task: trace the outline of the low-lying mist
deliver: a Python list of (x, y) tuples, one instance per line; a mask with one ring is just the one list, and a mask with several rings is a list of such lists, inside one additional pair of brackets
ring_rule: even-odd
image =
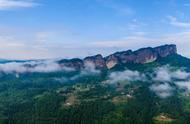
[[(185, 69), (183, 68), (175, 68), (168, 65), (160, 67), (156, 68), (155, 68), (150, 72), (141, 72), (129, 70), (121, 71), (117, 72), (113, 72), (108, 75), (108, 78), (106, 82), (109, 84), (112, 84), (125, 81), (131, 82), (140, 81), (146, 82), (150, 85), (149, 88), (152, 91), (158, 96), (161, 98), (166, 98), (172, 95), (177, 86), (177, 88), (186, 90), (185, 91), (185, 93), (190, 93), (190, 72), (185, 71)], [(176, 87), (174, 87), (175, 85)]]
[[(112, 72), (107, 74), (107, 80), (103, 82), (105, 82), (110, 85), (125, 81), (132, 83), (137, 81), (142, 82), (147, 82), (149, 85), (149, 89), (155, 93), (155, 94), (161, 98), (166, 98), (172, 95), (176, 88), (177, 89), (184, 89), (181, 91), (185, 91), (185, 93), (190, 93), (190, 72), (187, 71), (183, 68), (178, 68), (172, 67), (168, 65), (165, 65), (165, 66), (154, 68), (150, 71), (138, 72), (140, 71), (134, 71), (127, 69), (123, 71), (118, 71)], [(18, 74), (27, 73), (46, 73), (63, 71), (64, 72), (70, 72), (77, 71), (73, 68), (69, 68), (65, 66), (61, 65), (58, 64), (56, 60), (43, 60), (41, 61), (35, 61), (19, 62), (15, 62), (1, 63), (0, 66), (0, 72), (2, 72), (6, 74), (15, 74), (17, 78), (19, 78)], [(57, 77), (53, 78), (57, 81), (64, 82), (74, 81), (81, 78), (81, 77), (90, 76), (99, 76), (101, 73), (101, 71), (96, 69), (94, 64), (90, 63), (86, 63), (83, 69), (82, 69), (77, 73), (69, 77), (65, 76), (59, 77)]]
[(59, 64), (52, 60), (46, 60), (42, 61), (37, 61), (21, 62), (14, 62), (4, 63), (0, 64), (0, 71), (6, 73), (19, 73), (36, 72), (40, 72), (44, 73), (53, 72), (64, 70), (67, 71), (71, 70), (71, 69), (59, 66)]

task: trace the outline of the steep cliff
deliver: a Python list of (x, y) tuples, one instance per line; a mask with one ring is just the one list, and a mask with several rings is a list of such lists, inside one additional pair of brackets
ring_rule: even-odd
[(138, 50), (134, 51), (130, 50), (119, 52), (117, 52), (106, 57), (104, 57), (100, 54), (94, 56), (90, 56), (83, 59), (84, 60), (79, 59), (63, 60), (59, 61), (60, 64), (65, 66), (77, 69), (81, 69), (81, 68), (85, 67), (86, 64), (93, 64), (96, 69), (110, 69), (117, 65), (118, 64), (135, 63), (139, 64), (143, 64), (147, 63), (152, 62), (160, 58), (166, 57), (170, 55), (177, 54), (177, 49), (176, 45), (172, 44), (170, 45), (166, 45), (160, 46), (153, 48), (152, 47), (142, 48)]

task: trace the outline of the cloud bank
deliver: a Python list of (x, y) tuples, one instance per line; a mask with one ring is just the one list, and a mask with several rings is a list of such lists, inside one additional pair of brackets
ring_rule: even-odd
[[(190, 72), (187, 72), (182, 68), (177, 69), (168, 65), (164, 66), (153, 69), (153, 72), (145, 72), (141, 73), (137, 71), (136, 71), (127, 70), (118, 72), (113, 72), (108, 75), (108, 79), (106, 82), (106, 83), (111, 84), (115, 84), (119, 82), (125, 81), (131, 83), (129, 82), (138, 81), (144, 81), (150, 84), (149, 89), (154, 92), (155, 92), (155, 94), (161, 98), (166, 98), (172, 95), (173, 95), (173, 91), (177, 88), (173, 86), (175, 85), (176, 86), (181, 89), (185, 89), (186, 91), (190, 93)], [(171, 85), (172, 83), (173, 85)]]
[(60, 71), (71, 71), (74, 69), (66, 67), (61, 67), (56, 61), (50, 60), (45, 60), (43, 61), (38, 61), (22, 62), (12, 62), (4, 63), (0, 64), (0, 71), (6, 73), (23, 73), (32, 72), (30, 73), (37, 72), (44, 73)]
[[(178, 69), (171, 67), (167, 65), (168, 66), (164, 66), (153, 69), (153, 72), (143, 72), (143, 73), (136, 71), (128, 70), (109, 73), (107, 77), (106, 83), (111, 84), (117, 84), (115, 83), (126, 81), (124, 82), (144, 81), (145, 81), (150, 84), (150, 90), (152, 91), (161, 98), (166, 98), (172, 95), (177, 86), (180, 89), (184, 89), (186, 93), (190, 93), (190, 72), (185, 71), (183, 67)], [(17, 62), (13, 62), (1, 63), (0, 66), (0, 72), (2, 72), (8, 74), (15, 74), (19, 79), (19, 74), (26, 73), (45, 73), (61, 71), (65, 71), (68, 72), (73, 71), (76, 69), (65, 67), (66, 66), (61, 66), (54, 60), (40, 60), (42, 61), (37, 61)], [(102, 72), (99, 70), (97, 70), (93, 64), (87, 63), (86, 65), (85, 63), (85, 68), (75, 75), (68, 77), (55, 78), (56, 81), (63, 82), (73, 81), (86, 76), (97, 76)]]
[(65, 82), (74, 81), (80, 78), (87, 76), (98, 76), (101, 72), (101, 71), (96, 69), (94, 64), (86, 63), (83, 69), (82, 68), (79, 72), (78, 71), (75, 70), (77, 69), (73, 68), (58, 64), (59, 63), (55, 60), (40, 60), (36, 61), (18, 62), (10, 62), (4, 63), (4, 61), (3, 60), (1, 64), (0, 62), (0, 73), (3, 74), (14, 74), (18, 79), (20, 76), (20, 74), (27, 73), (43, 73), (60, 72), (72, 72), (76, 71), (77, 73), (73, 75), (70, 77), (65, 76), (61, 77), (54, 77), (54, 80), (60, 82)]
[(153, 79), (153, 81), (159, 82), (163, 82), (159, 84), (154, 84), (151, 86), (150, 87), (151, 90), (155, 92), (158, 96), (162, 98), (166, 98), (172, 95), (172, 91), (175, 89), (169, 84), (171, 83), (175, 84), (178, 88), (182, 89), (186, 89), (189, 93), (190, 91), (190, 73), (185, 71), (182, 69), (176, 69), (169, 66), (162, 66), (164, 67), (160, 67), (154, 70), (154, 73), (157, 75), (151, 79)]

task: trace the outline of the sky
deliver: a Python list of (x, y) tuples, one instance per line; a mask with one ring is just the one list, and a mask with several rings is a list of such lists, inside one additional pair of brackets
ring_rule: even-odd
[(34, 59), (57, 58), (71, 58), (78, 57), (82, 58), (86, 56), (98, 54), (100, 53), (104, 56), (117, 51), (121, 51), (130, 49), (135, 50), (144, 47), (153, 47), (166, 44), (176, 44), (178, 48), (178, 53), (190, 58), (190, 0), (0, 0), (0, 58), (5, 59)]

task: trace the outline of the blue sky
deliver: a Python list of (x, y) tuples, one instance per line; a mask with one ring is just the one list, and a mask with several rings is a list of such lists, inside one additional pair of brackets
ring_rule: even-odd
[(116, 51), (120, 51), (130, 49), (134, 50), (143, 47), (154, 46), (173, 43), (178, 45), (178, 51), (183, 55), (190, 57), (190, 9), (190, 0), (55, 0), (0, 0), (0, 58), (13, 59), (32, 59), (55, 58), (64, 58), (81, 57), (102, 53), (104, 56)]

